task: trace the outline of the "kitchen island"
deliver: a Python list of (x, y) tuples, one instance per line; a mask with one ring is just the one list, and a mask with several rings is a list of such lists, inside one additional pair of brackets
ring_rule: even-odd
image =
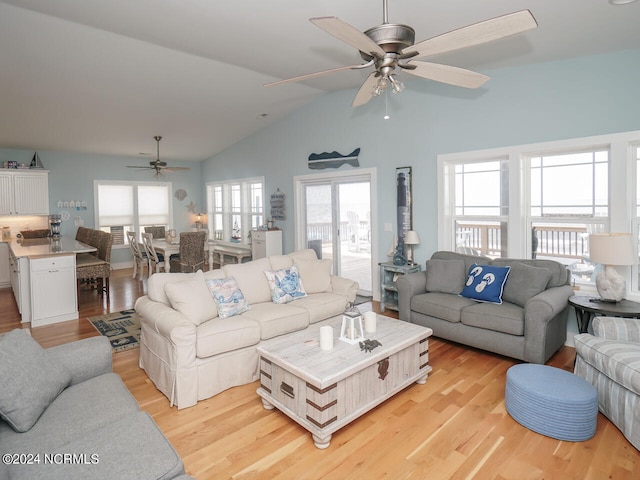
[(75, 272), (76, 254), (95, 252), (96, 248), (69, 237), (56, 238), (18, 239), (8, 242), (11, 274), (11, 284), (21, 317), (23, 323), (30, 322), (32, 327), (40, 326), (78, 318), (76, 277)]

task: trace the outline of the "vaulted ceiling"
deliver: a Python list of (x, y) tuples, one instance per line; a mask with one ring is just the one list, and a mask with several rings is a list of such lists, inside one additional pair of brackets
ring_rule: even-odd
[[(263, 83), (326, 69), (360, 63), (358, 52), (307, 21), (310, 17), (337, 16), (363, 31), (382, 22), (382, 0), (250, 0), (227, 2), (209, 0), (0, 0), (0, 147), (55, 150), (96, 154), (135, 156), (141, 153), (155, 154), (154, 134), (164, 136), (160, 153), (165, 160), (197, 161), (208, 158), (329, 91), (358, 88), (367, 74), (359, 71), (345, 71), (300, 83), (264, 88)], [(413, 26), (418, 41), (473, 23), (522, 9), (530, 9), (540, 27), (499, 41), (427, 59), (481, 72), (501, 68), (640, 47), (640, 2), (615, 7), (606, 0), (388, 0), (389, 22)], [(424, 79), (403, 78), (408, 89)], [(593, 72), (607, 81), (606, 72)], [(491, 89), (491, 80), (481, 88)]]

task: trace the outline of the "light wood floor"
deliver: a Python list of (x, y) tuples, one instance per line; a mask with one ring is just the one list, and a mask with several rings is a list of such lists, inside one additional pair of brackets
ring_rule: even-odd
[[(605, 417), (599, 414), (596, 435), (588, 441), (578, 443), (562, 442), (531, 432), (514, 421), (506, 412), (504, 404), (505, 372), (516, 361), (436, 339), (430, 339), (430, 360), (433, 370), (425, 385), (414, 384), (334, 434), (329, 448), (325, 450), (315, 448), (308, 432), (276, 410), (266, 411), (255, 392), (258, 382), (226, 391), (193, 407), (179, 411), (158, 391), (138, 366), (138, 348), (114, 354), (114, 367), (143, 409), (150, 413), (182, 457), (187, 471), (198, 479), (380, 479), (570, 479), (640, 479), (640, 454)], [(131, 279), (131, 270), (120, 270), (112, 274), (110, 304), (93, 291), (80, 292), (80, 319), (32, 329), (32, 336), (45, 347), (97, 335), (85, 317), (134, 307), (134, 300), (145, 292), (145, 282)], [(0, 333), (21, 327), (11, 289), (1, 289), (0, 294)], [(550, 364), (571, 371), (575, 354), (573, 349), (566, 347), (551, 359)]]

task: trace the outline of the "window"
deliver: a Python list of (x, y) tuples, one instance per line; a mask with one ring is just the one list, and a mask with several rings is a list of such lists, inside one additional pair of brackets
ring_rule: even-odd
[(250, 231), (265, 223), (264, 212), (264, 177), (212, 183), (207, 184), (207, 198), (210, 238), (217, 240), (247, 243)]
[(145, 226), (163, 226), (168, 227), (171, 223), (172, 214), (171, 205), (171, 184), (167, 182), (119, 182), (95, 181), (94, 186), (95, 203), (96, 207), (97, 228), (112, 234), (114, 238), (114, 246), (127, 244), (126, 232), (131, 231), (142, 232)]
[(608, 225), (608, 187), (609, 153), (608, 148), (603, 147), (584, 151), (544, 155), (531, 157), (529, 175), (531, 186), (530, 214), (531, 218), (532, 246), (531, 257), (552, 258), (568, 265), (576, 282), (594, 283), (596, 266), (589, 262), (588, 249), (588, 238), (590, 233), (604, 232)]
[[(640, 131), (598, 136), (443, 155), (438, 156), (439, 216), (438, 249), (478, 252), (491, 257), (532, 258), (549, 258), (567, 265), (576, 284), (583, 284), (590, 295), (596, 272), (603, 267), (589, 262), (589, 234), (603, 232), (631, 232), (640, 236)], [(640, 299), (640, 275), (636, 265), (627, 279), (628, 298)], [(622, 274), (625, 266), (618, 269)]]
[(453, 168), (454, 174), (454, 184), (455, 212), (454, 218), (455, 238), (455, 251), (499, 257), (506, 253), (508, 235), (506, 230), (508, 210), (508, 160), (491, 160), (489, 161), (455, 164)]

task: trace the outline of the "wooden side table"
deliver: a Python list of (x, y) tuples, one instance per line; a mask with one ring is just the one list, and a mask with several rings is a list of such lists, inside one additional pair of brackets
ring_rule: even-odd
[(582, 296), (573, 296), (569, 298), (568, 303), (575, 308), (577, 322), (578, 324), (579, 333), (587, 333), (589, 324), (591, 320), (594, 316), (614, 316), (628, 318), (640, 318), (640, 303), (628, 300), (624, 300), (615, 303), (603, 302), (591, 299), (594, 297)]
[(387, 309), (398, 311), (398, 292), (396, 282), (399, 276), (400, 276), (421, 271), (421, 265), (417, 264), (413, 265), (404, 265), (400, 266), (396, 265), (391, 262), (384, 262), (379, 264), (381, 268), (381, 293), (380, 308), (382, 313)]

